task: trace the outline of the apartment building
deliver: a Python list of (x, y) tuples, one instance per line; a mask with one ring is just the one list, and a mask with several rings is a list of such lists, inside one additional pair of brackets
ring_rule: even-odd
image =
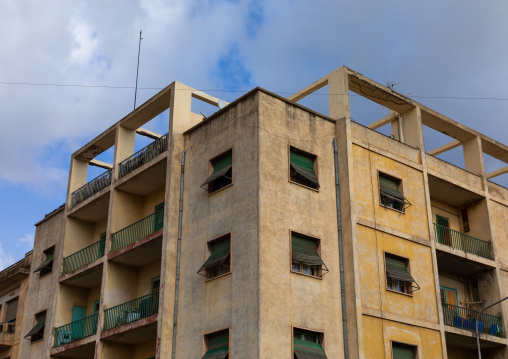
[(31, 263), (32, 255), (32, 251), (26, 253), (24, 258), (5, 269), (0, 272), (0, 358), (5, 359), (5, 358), (14, 359), (21, 358), (18, 356), (19, 350), (20, 340), (22, 340), (22, 331), (21, 326), (23, 319)]
[[(72, 155), (66, 204), (37, 224), (32, 269), (23, 326), (22, 358), (209, 358), (396, 358), (477, 358), (475, 328), (478, 324), (483, 357), (502, 358), (506, 356), (506, 303), (489, 308), (477, 319), (480, 309), (508, 295), (508, 252), (506, 224), (508, 217), (508, 189), (489, 180), (508, 171), (485, 172), (484, 153), (508, 164), (508, 147), (489, 138), (343, 66), (286, 99), (258, 87), (230, 104), (176, 81)], [(350, 94), (356, 94), (390, 109), (390, 114), (366, 127), (351, 120)], [(329, 93), (329, 117), (304, 107), (297, 102), (326, 85)], [(426, 151), (423, 130), (425, 126), (452, 137), (452, 143)], [(460, 168), (434, 157), (460, 145), (463, 149), (465, 168)], [(168, 109), (168, 134), (156, 134), (141, 127)], [(192, 99), (217, 106), (217, 112), (207, 118), (192, 112)], [(106, 170), (94, 180), (87, 180), (88, 167), (94, 165)], [(154, 138), (147, 147), (134, 152), (140, 135)], [(112, 164), (98, 161), (96, 157), (107, 150), (114, 153)], [(382, 135), (376, 129), (391, 125), (391, 136)]]

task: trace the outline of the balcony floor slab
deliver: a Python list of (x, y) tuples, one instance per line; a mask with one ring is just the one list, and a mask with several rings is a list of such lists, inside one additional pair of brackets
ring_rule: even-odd
[(138, 168), (116, 181), (115, 188), (119, 190), (141, 196), (145, 196), (165, 186), (166, 182), (167, 152), (165, 152), (154, 159)]
[(73, 272), (60, 276), (59, 281), (62, 284), (70, 285), (89, 289), (101, 284), (102, 279), (103, 265), (103, 257), (80, 268)]
[(88, 358), (94, 356), (95, 352), (96, 341), (97, 335), (93, 335), (79, 340), (50, 349), (50, 356), (56, 357), (75, 358)]
[(437, 261), (439, 270), (459, 275), (469, 275), (495, 268), (495, 262), (491, 260), (469, 253), (438, 243), (436, 243), (436, 249)]
[(110, 185), (99, 192), (82, 202), (78, 204), (71, 209), (68, 209), (68, 216), (74, 218), (89, 222), (96, 223), (105, 218), (107, 218), (109, 208), (110, 192)]
[(104, 340), (128, 344), (136, 344), (157, 338), (157, 326), (158, 314), (152, 316), (108, 330), (101, 333), (101, 340)]
[[(445, 332), (446, 344), (452, 346), (460, 347), (466, 349), (477, 349), (476, 333), (471, 331), (450, 326), (445, 326)], [(480, 344), (482, 349), (500, 348), (507, 345), (508, 343), (507, 339), (494, 336), (483, 333), (480, 333)]]
[(161, 258), (163, 230), (161, 229), (145, 237), (126, 246), (108, 254), (108, 260), (127, 265), (137, 267), (142, 267), (154, 262)]

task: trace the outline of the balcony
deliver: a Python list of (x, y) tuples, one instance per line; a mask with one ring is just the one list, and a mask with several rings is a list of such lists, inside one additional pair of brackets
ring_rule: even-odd
[(107, 258), (113, 261), (124, 264), (137, 267), (142, 267), (153, 262), (161, 257), (162, 249), (162, 230), (164, 222), (164, 210), (162, 209), (144, 218), (117, 232), (112, 234), (112, 238), (111, 251)]
[(121, 178), (125, 176), (129, 173), (149, 162), (164, 152), (168, 149), (168, 134), (165, 134), (150, 144), (126, 159), (119, 164), (119, 169), (118, 178)]
[(87, 247), (63, 259), (63, 268), (62, 275), (64, 275), (73, 272), (82, 267), (93, 262), (98, 259), (104, 255), (105, 243), (105, 239), (98, 241)]
[(71, 343), (78, 340), (94, 335), (97, 331), (98, 314), (96, 313), (92, 315), (80, 320), (76, 321), (70, 323), (54, 329), (54, 339), (55, 337), (54, 347), (62, 346), (62, 345)]
[(72, 193), (71, 198), (71, 208), (91, 197), (95, 194), (99, 192), (111, 184), (111, 178), (112, 170), (108, 170), (83, 186)]
[(15, 324), (16, 323), (1, 323), (0, 326), (0, 349), (4, 349), (12, 346), (14, 342)]
[(469, 253), (491, 260), (491, 247), (490, 243), (443, 226), (434, 223), (435, 232), (438, 243)]
[[(444, 320), (445, 325), (476, 332), (476, 319), (479, 312), (477, 311), (448, 304), (442, 303)], [(502, 318), (488, 314), (482, 313), (478, 320), (478, 327), (479, 333), (487, 334), (503, 338), (505, 337), (502, 327)]]

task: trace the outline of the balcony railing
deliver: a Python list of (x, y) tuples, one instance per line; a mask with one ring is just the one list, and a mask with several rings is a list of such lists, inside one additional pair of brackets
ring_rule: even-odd
[(73, 342), (86, 337), (93, 335), (97, 332), (97, 328), (98, 314), (96, 313), (92, 315), (85, 318), (62, 326), (54, 329), (54, 339), (55, 337), (54, 347)]
[(108, 170), (103, 173), (80, 188), (72, 193), (71, 198), (71, 207), (72, 207), (82, 202), (97, 193), (111, 184), (111, 178), (112, 170)]
[[(472, 331), (476, 331), (476, 319), (479, 312), (477, 311), (448, 304), (442, 303), (443, 309), (444, 321), (445, 325), (451, 326)], [(500, 337), (504, 337), (504, 333), (502, 327), (502, 318), (484, 313), (482, 313), (478, 320), (478, 329), (480, 333), (484, 333)]]
[(468, 235), (434, 223), (437, 241), (442, 244), (470, 253), (480, 256), (484, 258), (491, 259), (491, 247), (490, 243)]
[(141, 319), (146, 318), (158, 313), (159, 301), (159, 291), (156, 291), (150, 294), (119, 305), (105, 310), (104, 313), (104, 326), (103, 331), (104, 331), (130, 323)]
[(14, 343), (15, 323), (8, 323), (4, 322), (6, 323), (0, 323), (0, 347), (5, 347), (12, 346)]
[(105, 245), (105, 239), (101, 239), (103, 240), (98, 241), (63, 259), (63, 269), (62, 274), (66, 274), (74, 271), (98, 259), (104, 255)]
[(123, 161), (119, 165), (119, 178), (121, 178), (155, 158), (167, 150), (168, 146), (168, 134), (165, 134), (145, 147)]
[(164, 216), (164, 210), (159, 210), (152, 214), (115, 233), (112, 234), (112, 241), (111, 250), (112, 252), (116, 250), (124, 247), (157, 231), (163, 228)]

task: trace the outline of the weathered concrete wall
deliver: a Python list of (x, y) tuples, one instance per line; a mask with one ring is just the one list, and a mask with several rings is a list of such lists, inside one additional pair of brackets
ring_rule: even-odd
[(136, 297), (138, 298), (142, 296), (146, 295), (150, 293), (151, 279), (160, 275), (161, 271), (161, 261), (159, 260), (146, 266), (139, 268), (137, 278), (132, 278), (133, 281), (137, 279), (137, 286)]
[(443, 177), (449, 179), (453, 179), (468, 186), (472, 187), (478, 190), (483, 190), (483, 186), (481, 177), (460, 168), (454, 166), (446, 162), (432, 156), (426, 155), (427, 166), (430, 171), (434, 171), (438, 173)]
[(142, 216), (143, 218), (155, 212), (155, 206), (159, 205), (159, 204), (164, 202), (165, 198), (165, 190), (166, 189), (162, 188), (158, 190), (157, 190), (150, 194), (144, 197), (143, 198), (143, 207)]

